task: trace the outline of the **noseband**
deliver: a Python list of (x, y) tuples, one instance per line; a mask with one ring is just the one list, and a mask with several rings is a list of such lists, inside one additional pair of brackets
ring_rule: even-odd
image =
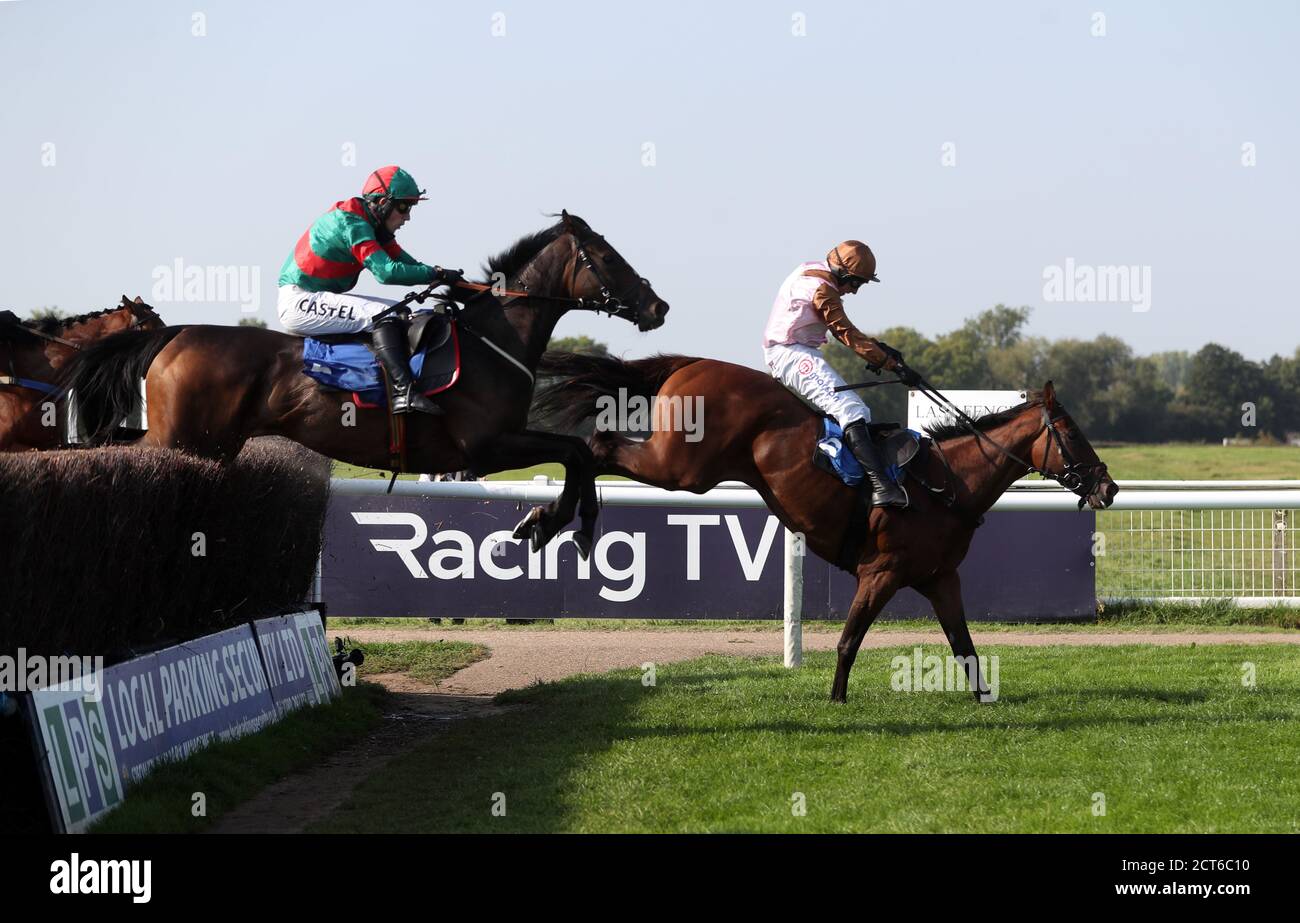
[[(572, 286), (583, 267), (591, 272), (599, 287), (602, 300), (584, 299), (576, 299), (578, 310), (591, 310), (632, 321), (639, 321), (638, 295), (641, 289), (650, 288), (652, 284), (644, 277), (640, 277), (624, 296), (614, 294), (611, 286), (587, 251), (586, 242), (575, 234), (576, 256)], [(594, 238), (604, 241), (603, 235), (593, 234)]]
[[(1064, 414), (1053, 417), (1049, 416), (1046, 404), (1041, 409), (1041, 417), (1047, 437), (1043, 453), (1043, 468), (1029, 466), (1031, 471), (1035, 471), (1043, 477), (1056, 481), (1068, 490), (1081, 496), (1080, 508), (1097, 487), (1101, 480), (1107, 473), (1107, 466), (1101, 462), (1085, 464), (1078, 462), (1069, 451), (1061, 435), (1053, 424), (1063, 418)], [(1063, 470), (1058, 474), (1045, 470), (1054, 443), (1063, 461)]]

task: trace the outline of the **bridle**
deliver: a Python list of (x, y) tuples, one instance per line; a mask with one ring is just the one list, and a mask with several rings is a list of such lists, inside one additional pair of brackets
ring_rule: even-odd
[[(651, 288), (650, 280), (642, 276), (631, 286), (626, 294), (632, 296), (630, 300), (625, 300), (625, 296), (614, 294), (611, 286), (587, 251), (586, 242), (575, 232), (576, 257), (570, 284), (571, 289), (576, 287), (577, 277), (584, 267), (590, 272), (598, 284), (601, 295), (601, 300), (575, 298), (578, 310), (591, 310), (632, 321), (639, 321), (638, 296), (641, 290)], [(592, 238), (605, 242), (605, 237), (593, 232)]]
[[(569, 231), (574, 237), (575, 257), (569, 283), (571, 290), (576, 288), (578, 276), (585, 269), (591, 273), (600, 289), (600, 299), (553, 295), (529, 292), (527, 284), (521, 284), (519, 290), (503, 290), (495, 285), (459, 280), (451, 284), (450, 289), (465, 289), (481, 294), (490, 292), (495, 296), (506, 299), (523, 298), (569, 305), (570, 310), (590, 311), (638, 323), (640, 319), (639, 300), (636, 296), (644, 289), (653, 287), (647, 278), (640, 276), (624, 295), (615, 294), (612, 287), (588, 252), (587, 245), (592, 239), (605, 240), (604, 235), (594, 234), (585, 241), (571, 225)], [(399, 305), (412, 301), (423, 302), (436, 284), (422, 294), (410, 293)], [(517, 272), (517, 277), (525, 272), (532, 263), (531, 259)], [(447, 300), (463, 300), (451, 296)]]
[[(56, 386), (36, 380), (18, 376), (13, 370), (11, 361), (9, 374), (0, 373), (0, 386), (8, 386), (21, 388), (46, 394), (56, 394), (56, 400), (62, 396), (62, 390)], [(114, 311), (126, 308), (131, 311), (132, 319), (130, 324), (118, 332), (123, 333), (140, 327), (153, 320), (158, 320), (161, 324), (161, 318), (148, 307), (143, 317), (136, 313), (136, 303), (128, 303), (117, 307)], [(81, 351), (84, 347), (79, 343), (32, 328), (20, 323), (17, 328), (35, 337), (62, 345), (75, 351)]]
[(1047, 433), (1047, 442), (1043, 451), (1043, 468), (1046, 468), (1052, 445), (1055, 444), (1063, 463), (1063, 469), (1058, 475), (1031, 466), (1030, 470), (1059, 483), (1067, 489), (1081, 496), (1080, 507), (1095, 490), (1103, 477), (1107, 475), (1107, 466), (1100, 462), (1083, 464), (1077, 461), (1069, 451), (1063, 438), (1053, 423), (1065, 417), (1064, 412), (1051, 418), (1045, 404), (1041, 409), (1041, 416), (1044, 428)]
[[(1054, 416), (1050, 415), (1046, 403), (1040, 408), (1042, 425), (1047, 434), (1043, 454), (1043, 463), (1041, 467), (1024, 460), (981, 431), (969, 415), (949, 399), (933, 388), (912, 370), (916, 382), (912, 386), (938, 404), (946, 407), (970, 432), (1031, 472), (1053, 481), (1080, 497), (1079, 508), (1083, 507), (1107, 473), (1107, 466), (1100, 461), (1086, 464), (1076, 461), (1054, 424), (1066, 416), (1064, 411)], [(1059, 473), (1046, 470), (1053, 443), (1055, 444), (1063, 463), (1063, 470)]]

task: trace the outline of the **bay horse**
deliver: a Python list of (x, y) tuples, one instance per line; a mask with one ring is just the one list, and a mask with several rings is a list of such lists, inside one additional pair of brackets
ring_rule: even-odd
[(68, 361), (89, 343), (128, 330), (156, 330), (166, 326), (161, 318), (137, 296), (132, 302), (124, 295), (118, 307), (67, 318), (49, 318), (38, 320), (0, 322), (0, 451), (11, 452), (57, 448), (63, 440), (47, 406), (61, 397), (57, 383)]
[[(626, 395), (655, 400), (656, 421), (650, 438), (636, 442), (617, 432), (598, 429), (590, 439), (598, 474), (618, 474), (662, 488), (702, 493), (727, 480), (741, 481), (759, 493), (787, 530), (804, 535), (806, 548), (857, 577), (857, 587), (839, 643), (831, 700), (846, 702), (849, 674), (866, 631), (892, 596), (902, 587), (914, 587), (930, 601), (956, 658), (966, 665), (971, 691), (980, 699), (988, 694), (967, 626), (957, 569), (984, 514), (1011, 484), (1031, 470), (1065, 483), (1093, 510), (1110, 506), (1118, 489), (1092, 447), (1061, 404), (1050, 381), (1023, 404), (976, 420), (972, 428), (955, 422), (930, 429), (931, 448), (903, 470), (929, 487), (912, 486), (909, 508), (870, 507), (865, 530), (853, 520), (864, 513), (855, 489), (811, 463), (821, 436), (821, 416), (768, 374), (727, 362), (668, 354), (632, 361), (550, 351), (539, 369), (553, 381), (539, 391), (534, 416), (562, 428), (574, 427), (596, 414), (598, 404)], [(702, 402), (703, 420), (689, 433), (665, 423), (663, 409), (692, 400)]]
[[(406, 470), (432, 474), (470, 469), (479, 475), (555, 461), (565, 465), (564, 493), (551, 504), (531, 510), (514, 533), (539, 548), (573, 518), (576, 507), (582, 519), (575, 541), (584, 557), (590, 549), (598, 509), (592, 454), (582, 439), (526, 429), (536, 367), (560, 318), (571, 309), (604, 311), (634, 322), (642, 332), (660, 327), (670, 307), (609, 243), (578, 216), (564, 212), (553, 226), (523, 238), (487, 262), (484, 272), (502, 295), (499, 299), (485, 282), (452, 293), (466, 304), (457, 313), (461, 370), (456, 385), (434, 397), (445, 415), (408, 414), (404, 416)], [(326, 389), (303, 374), (303, 338), (261, 328), (197, 325), (119, 337), (86, 351), (72, 362), (64, 383), (77, 392), (80, 411), (93, 428), (93, 440), (104, 442), (131, 411), (140, 377), (145, 379), (149, 427), (139, 444), (175, 448), (224, 461), (233, 460), (249, 437), (283, 435), (328, 457), (366, 467), (394, 469), (389, 416), (384, 409), (358, 410), (349, 392)]]

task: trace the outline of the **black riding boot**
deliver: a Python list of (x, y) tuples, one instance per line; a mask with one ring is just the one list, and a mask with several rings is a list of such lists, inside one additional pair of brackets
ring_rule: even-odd
[(906, 490), (889, 476), (872, 442), (866, 422), (857, 420), (844, 429), (844, 437), (850, 449), (861, 464), (872, 485), (872, 505), (905, 508), (909, 502)]
[(386, 370), (391, 387), (390, 394), (392, 412), (396, 414), (417, 411), (433, 415), (443, 415), (442, 409), (418, 392), (410, 370), (406, 321), (399, 317), (390, 317), (382, 320), (373, 327), (372, 337), (374, 351)]

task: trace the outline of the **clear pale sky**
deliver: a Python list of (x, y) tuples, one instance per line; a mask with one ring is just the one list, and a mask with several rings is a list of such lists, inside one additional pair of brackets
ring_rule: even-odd
[[(933, 336), (997, 302), (1034, 307), (1030, 333), (1051, 337), (1117, 334), (1142, 354), (1218, 341), (1255, 359), (1293, 351), (1300, 340), (1295, 264), (1300, 244), (1300, 5), (1293, 2), (700, 3), (520, 2), (18, 2), (0, 2), (0, 186), (10, 217), (0, 225), (0, 306), (22, 313), (49, 304), (71, 313), (109, 306), (122, 292), (150, 297), (156, 267), (174, 264), (259, 267), (261, 317), (272, 323), (278, 267), (308, 224), (335, 201), (356, 194), (371, 168), (399, 162), (431, 191), (398, 239), (419, 260), (476, 271), (483, 258), (567, 207), (604, 234), (674, 307), (664, 328), (644, 335), (619, 320), (571, 315), (556, 332), (592, 335), (626, 356), (685, 351), (759, 366), (761, 329), (778, 284), (794, 266), (853, 236), (873, 245), (882, 282), (845, 301), (851, 318), (867, 331), (905, 323)], [(1152, 307), (1045, 302), (1043, 270), (1070, 258), (1081, 264), (1150, 266)], [(168, 323), (235, 323), (237, 303), (156, 303)], [(357, 291), (401, 295), (364, 277)], [(195, 11), (205, 15), (206, 36), (193, 36)], [(1256, 166), (1241, 165), (1245, 143), (1254, 144)], [(645, 143), (654, 144), (655, 165), (642, 165)], [(342, 165), (347, 144), (355, 145), (357, 165)], [(496, 13), (504, 14), (505, 36), (492, 35)], [(1095, 12), (1105, 13), (1105, 35), (1097, 38)], [(801, 13), (807, 35), (791, 34)], [(957, 164), (941, 162), (949, 142)]]

